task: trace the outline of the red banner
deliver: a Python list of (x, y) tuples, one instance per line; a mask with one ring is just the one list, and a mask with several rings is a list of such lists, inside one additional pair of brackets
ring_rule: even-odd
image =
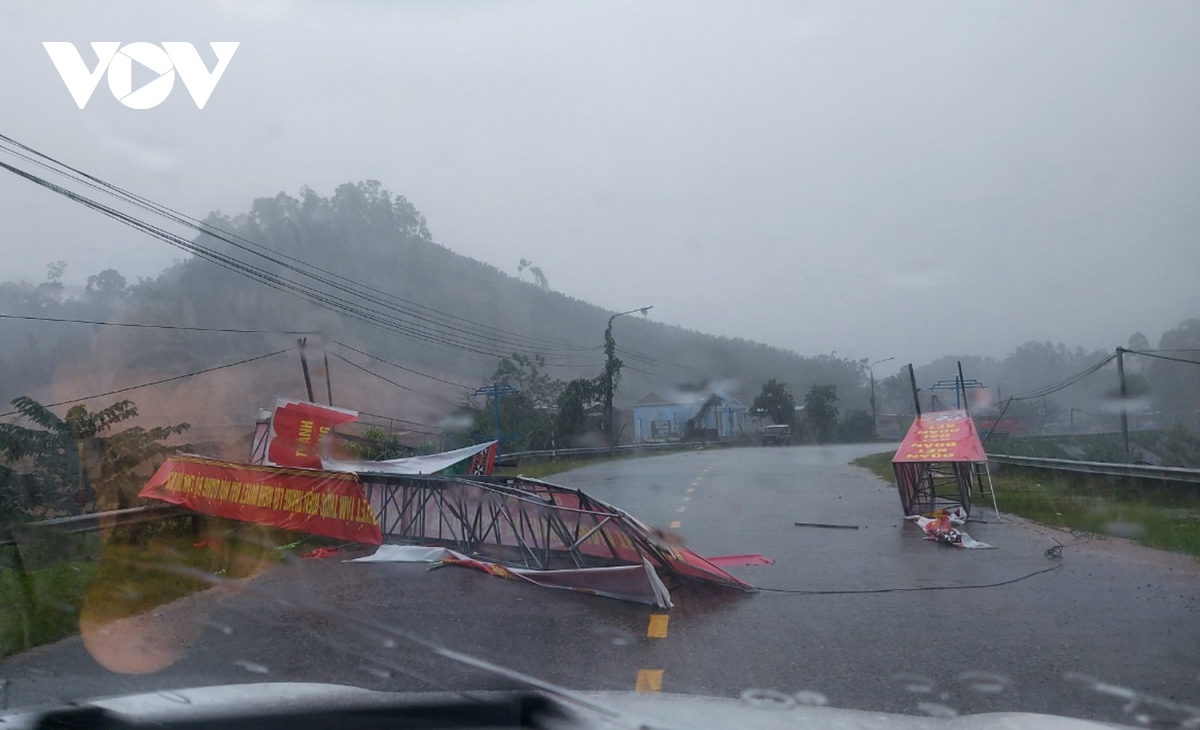
[(168, 502), (204, 514), (375, 545), (382, 544), (382, 535), (374, 512), (365, 497), (355, 475), (351, 474), (252, 466), (195, 457), (170, 457), (141, 490), (139, 496)]
[(338, 425), (355, 421), (358, 417), (356, 412), (308, 402), (278, 399), (271, 424), (271, 438), (267, 453), (267, 463), (278, 466), (321, 469), (322, 465), (318, 440)]
[(468, 474), (475, 476), (484, 475), (491, 475), (494, 471), (497, 452), (498, 442), (494, 442), (486, 449), (473, 456), (468, 467)]
[(988, 459), (979, 439), (975, 424), (965, 410), (951, 410), (923, 414), (914, 421), (906, 437), (895, 455), (893, 462), (951, 462), (956, 461), (983, 462)]

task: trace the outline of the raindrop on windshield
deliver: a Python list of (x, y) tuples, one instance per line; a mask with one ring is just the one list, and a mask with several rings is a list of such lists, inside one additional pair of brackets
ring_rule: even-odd
[(1113, 521), (1105, 524), (1103, 531), (1110, 536), (1120, 537), (1128, 539), (1139, 539), (1145, 535), (1145, 526), (1139, 523)]
[(173, 702), (180, 704), (191, 705), (191, 700), (187, 697), (179, 692), (171, 691), (157, 691), (158, 696)]
[(891, 680), (902, 684), (905, 691), (918, 694), (932, 694), (935, 684), (933, 680), (925, 676), (914, 674), (903, 673), (892, 676)]
[(268, 668), (263, 665), (256, 663), (243, 660), (238, 660), (234, 664), (249, 672), (259, 674), (265, 674), (269, 673)]
[(365, 672), (381, 679), (390, 679), (394, 677), (393, 673), (389, 670), (377, 667), (362, 667), (361, 669)]
[(959, 716), (957, 711), (950, 707), (939, 703), (929, 702), (921, 702), (917, 704), (917, 709), (921, 712), (933, 717), (942, 718), (950, 718)]
[(740, 698), (745, 703), (758, 707), (770, 709), (789, 709), (795, 706), (796, 702), (792, 697), (771, 689), (747, 689), (741, 693)]
[(974, 691), (986, 694), (997, 694), (1006, 690), (1010, 684), (1008, 678), (1002, 675), (981, 671), (967, 671), (958, 675), (956, 679), (966, 684), (968, 688)]
[(818, 706), (825, 706), (829, 704), (829, 700), (824, 694), (816, 691), (806, 690), (795, 693), (794, 697), (797, 703), (801, 705)]
[(204, 625), (215, 629), (226, 635), (231, 635), (233, 632), (233, 628), (226, 624), (210, 620), (205, 620), (201, 622)]
[(603, 640), (612, 645), (617, 646), (628, 646), (634, 642), (634, 638), (631, 633), (620, 629), (609, 627), (595, 629), (594, 633)]
[(396, 648), (398, 644), (395, 639), (387, 638), (382, 641), (382, 646), (388, 649), (392, 649)]

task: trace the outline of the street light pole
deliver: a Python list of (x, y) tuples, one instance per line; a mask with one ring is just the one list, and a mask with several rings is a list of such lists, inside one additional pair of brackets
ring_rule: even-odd
[(873, 428), (873, 438), (878, 440), (876, 402), (875, 389), (875, 382), (873, 374), (873, 369), (874, 365), (889, 361), (895, 359), (894, 356), (870, 363), (869, 367), (870, 377), (870, 401), (872, 410)]
[(615, 431), (613, 415), (613, 396), (622, 362), (615, 354), (615, 341), (612, 334), (613, 321), (619, 317), (639, 312), (645, 316), (653, 305), (614, 314), (609, 318), (604, 337), (605, 341), (604, 346), (606, 361), (604, 372), (602, 377), (605, 402), (605, 427), (610, 447), (615, 446)]

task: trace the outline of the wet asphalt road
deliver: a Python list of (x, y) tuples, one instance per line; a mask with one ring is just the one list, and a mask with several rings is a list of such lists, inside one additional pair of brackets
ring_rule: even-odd
[[(1200, 562), (1111, 539), (1090, 540), (1015, 520), (995, 521), (991, 510), (979, 507), (968, 532), (997, 550), (955, 550), (923, 541), (917, 528), (900, 520), (899, 499), (890, 485), (847, 463), (856, 455), (880, 451), (877, 445), (705, 451), (599, 464), (552, 478), (617, 505), (649, 524), (674, 530), (701, 555), (762, 553), (776, 564), (730, 570), (764, 591), (752, 595), (692, 589), (676, 591), (663, 638), (648, 637), (652, 608), (506, 581), (465, 569), (428, 570), (426, 565), (300, 560), (253, 580), (241, 592), (210, 590), (131, 623), (125, 630), (165, 657), (166, 669), (143, 675), (114, 674), (100, 666), (77, 637), (0, 662), (11, 706), (75, 697), (228, 682), (319, 681), (395, 690), (513, 688), (514, 682), (458, 665), (404, 639), (408, 633), (575, 690), (628, 690), (661, 680), (661, 691), (734, 697), (749, 689), (820, 693), (834, 706), (907, 713), (1032, 711), (1129, 723), (1178, 721), (1188, 713), (1162, 702), (1200, 706)], [(1097, 691), (1086, 676), (1140, 693), (1136, 702)], [(794, 526), (799, 521), (858, 525), (858, 530)], [(1044, 555), (1057, 541), (1067, 544), (1059, 560)], [(781, 591), (829, 591), (817, 595)]]

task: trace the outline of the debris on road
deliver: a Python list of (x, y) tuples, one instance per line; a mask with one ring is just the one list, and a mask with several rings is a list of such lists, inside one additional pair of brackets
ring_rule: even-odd
[(938, 510), (922, 515), (906, 516), (904, 519), (914, 522), (927, 534), (924, 539), (956, 547), (972, 549), (990, 549), (994, 546), (974, 540), (965, 532), (956, 528), (966, 523), (966, 513), (960, 506), (949, 510)]
[(719, 567), (741, 567), (763, 565), (774, 565), (776, 560), (767, 558), (760, 554), (744, 554), (742, 555), (712, 556), (705, 558), (708, 562)]
[(850, 529), (857, 530), (861, 528), (857, 525), (850, 525), (826, 523), (804, 522), (795, 522), (794, 525), (804, 527), (812, 527), (836, 529)]

